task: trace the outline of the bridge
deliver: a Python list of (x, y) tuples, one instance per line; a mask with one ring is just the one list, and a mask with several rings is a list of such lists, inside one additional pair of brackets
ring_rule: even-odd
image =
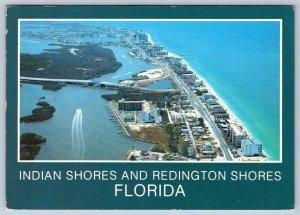
[(178, 92), (178, 90), (174, 89), (149, 89), (144, 87), (130, 86), (125, 85), (117, 83), (96, 81), (91, 79), (87, 80), (71, 79), (58, 79), (44, 78), (24, 77), (20, 77), (21, 82), (36, 83), (53, 83), (66, 84), (79, 85), (88, 86), (92, 86), (110, 89), (129, 89), (141, 91), (160, 92)]
[(30, 82), (44, 82), (53, 83), (70, 84), (80, 84), (82, 85), (93, 84), (94, 81), (90, 79), (91, 80), (87, 80), (69, 79), (58, 79), (44, 78), (26, 77), (22, 77), (21, 75), (20, 79), (21, 81)]

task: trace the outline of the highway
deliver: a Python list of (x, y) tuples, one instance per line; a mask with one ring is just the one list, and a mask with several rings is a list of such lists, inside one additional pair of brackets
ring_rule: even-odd
[(185, 115), (186, 114), (183, 114), (185, 122), (186, 122), (187, 128), (189, 132), (189, 134), (194, 150), (196, 159), (198, 160), (200, 157), (200, 156), (197, 149), (193, 135), (188, 121)]

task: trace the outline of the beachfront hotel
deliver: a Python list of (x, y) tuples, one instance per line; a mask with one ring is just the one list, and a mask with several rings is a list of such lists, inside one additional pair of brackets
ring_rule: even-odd
[(246, 137), (246, 132), (241, 128), (243, 127), (239, 125), (231, 120), (226, 120), (229, 122), (228, 127), (228, 142), (234, 144), (237, 148), (241, 147), (241, 143)]
[(241, 148), (244, 156), (247, 157), (258, 156), (262, 155), (262, 144), (257, 142), (255, 142), (251, 140), (246, 139), (241, 141)]

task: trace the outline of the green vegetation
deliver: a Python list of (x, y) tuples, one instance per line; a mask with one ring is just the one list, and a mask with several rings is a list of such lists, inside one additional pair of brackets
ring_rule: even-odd
[[(56, 111), (54, 107), (49, 105), (48, 103), (46, 102), (38, 102), (37, 104), (43, 107), (35, 108), (36, 109), (32, 110), (32, 114), (27, 116), (21, 117), (20, 122), (24, 122), (26, 123), (30, 122), (43, 121), (48, 119), (52, 117), (53, 117), (53, 113)], [(46, 105), (48, 104), (48, 106)]]
[(162, 118), (162, 123), (165, 124), (169, 123), (169, 121), (168, 114), (166, 110), (160, 110), (160, 112), (159, 113)]
[(23, 160), (34, 160), (40, 149), (41, 148), (39, 144), (45, 143), (47, 139), (39, 135), (32, 133), (25, 133), (21, 135), (20, 142), (20, 159)]
[(46, 90), (50, 90), (55, 91), (60, 89), (65, 85), (63, 85), (59, 83), (43, 83), (43, 89)]
[[(114, 72), (122, 66), (120, 62), (117, 62), (112, 50), (95, 45), (86, 45), (76, 46), (75, 54), (70, 54), (70, 49), (75, 47), (70, 45), (59, 45), (63, 48), (57, 49), (50, 49), (46, 52), (39, 54), (35, 55), (25, 54), (21, 54), (21, 76), (32, 77), (52, 78), (77, 79), (89, 79), (102, 76), (102, 75)], [(43, 68), (42, 70), (38, 70), (38, 68)], [(80, 68), (85, 68), (84, 70)]]
[(41, 101), (36, 104), (36, 105), (44, 107), (46, 107), (50, 106), (48, 102), (42, 101)]
[(126, 100), (130, 101), (134, 101), (145, 100), (152, 101), (156, 103), (159, 103), (158, 107), (162, 106), (163, 108), (165, 104), (165, 102), (169, 102), (173, 100), (174, 98), (174, 96), (179, 94), (179, 92), (143, 92), (131, 90), (121, 89), (123, 90), (117, 90), (119, 91), (115, 94), (110, 94), (102, 95), (101, 97), (107, 100), (112, 100), (117, 101), (123, 98)]
[(35, 71), (39, 68), (45, 68), (50, 65), (50, 61), (46, 58), (44, 57), (40, 57), (28, 54), (21, 54), (20, 57), (20, 61), (21, 71)]
[(40, 150), (41, 147), (38, 145), (27, 145), (25, 146), (21, 146), (20, 149), (20, 160), (34, 160), (36, 156)]
[(131, 155), (130, 158), (131, 161), (136, 161), (136, 159), (134, 155)]
[(165, 153), (166, 152), (164, 148), (163, 148), (161, 144), (155, 144), (155, 145), (152, 149), (151, 151), (161, 153)]
[(46, 138), (43, 137), (34, 133), (24, 133), (23, 135), (22, 133), (20, 140), (20, 144), (29, 145), (35, 145), (40, 144), (46, 142)]
[(201, 117), (199, 119), (198, 117), (199, 124), (201, 127), (205, 127), (204, 119)]
[(169, 143), (170, 151), (175, 153), (177, 152), (180, 154), (184, 155), (183, 151), (186, 145), (186, 144), (182, 138), (181, 135), (180, 127), (178, 125), (168, 124), (163, 126), (164, 130), (169, 134)]
[(129, 129), (130, 132), (132, 136), (138, 139), (148, 141), (156, 144), (153, 149), (156, 150), (160, 150), (160, 152), (165, 152), (169, 151), (169, 136), (162, 127), (158, 126), (149, 126), (145, 127), (140, 127), (140, 129), (139, 131), (131, 129)]

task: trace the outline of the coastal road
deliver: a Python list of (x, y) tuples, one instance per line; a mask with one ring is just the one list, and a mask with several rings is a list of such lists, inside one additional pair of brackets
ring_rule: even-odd
[[(187, 128), (188, 129), (190, 138), (195, 152), (195, 156), (197, 160), (201, 157), (200, 156), (197, 149), (193, 135), (188, 121), (185, 114), (183, 114), (185, 122), (186, 122)], [(183, 111), (182, 109), (181, 111)]]

